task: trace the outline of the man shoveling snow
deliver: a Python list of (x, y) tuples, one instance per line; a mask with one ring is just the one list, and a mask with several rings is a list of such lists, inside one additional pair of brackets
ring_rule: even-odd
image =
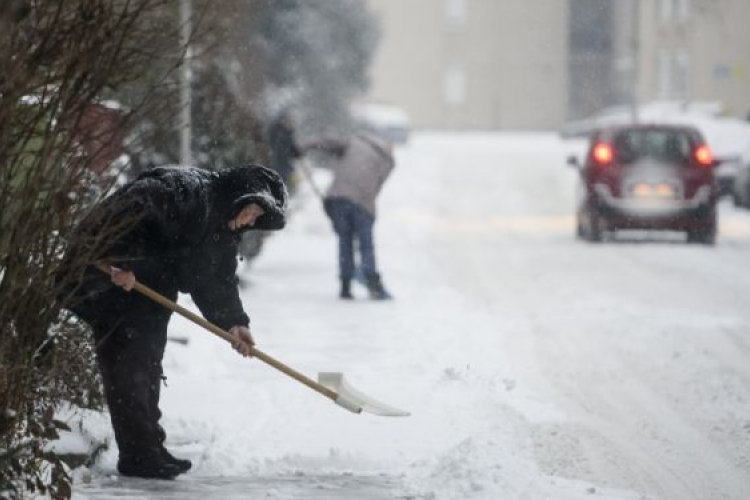
[[(235, 273), (237, 265), (236, 257), (241, 234), (250, 229), (277, 230), (284, 227), (287, 196), (284, 184), (276, 173), (262, 166), (232, 167), (217, 173), (188, 167), (160, 167), (146, 172), (98, 204), (82, 222), (65, 255), (64, 273), (59, 277), (74, 300), (70, 309), (91, 326), (113, 428), (119, 451), (118, 470), (122, 475), (170, 479), (190, 469), (191, 461), (174, 458), (164, 447), (166, 433), (160, 425), (159, 396), (167, 328), (172, 311), (137, 293), (129, 293), (137, 279), (174, 301), (179, 292), (189, 293), (206, 319), (231, 333), (235, 349), (243, 355), (249, 355), (254, 345), (247, 316), (240, 301)], [(94, 257), (112, 266), (111, 278), (92, 266), (75, 266), (79, 260)]]

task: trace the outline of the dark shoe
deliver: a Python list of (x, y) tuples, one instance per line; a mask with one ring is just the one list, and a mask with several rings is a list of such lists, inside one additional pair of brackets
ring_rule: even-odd
[(119, 473), (124, 476), (171, 480), (178, 476), (182, 471), (174, 464), (167, 462), (163, 457), (121, 457), (118, 462), (117, 468)]
[(162, 456), (166, 462), (175, 466), (179, 469), (180, 473), (184, 473), (190, 470), (192, 466), (192, 462), (187, 459), (180, 459), (173, 456), (166, 448), (162, 448)]
[(341, 279), (341, 287), (339, 296), (341, 299), (350, 300), (354, 298), (351, 292), (351, 280), (347, 279)]
[(391, 300), (392, 298), (391, 294), (385, 289), (383, 285), (379, 274), (375, 273), (366, 277), (366, 285), (371, 299), (376, 300)]

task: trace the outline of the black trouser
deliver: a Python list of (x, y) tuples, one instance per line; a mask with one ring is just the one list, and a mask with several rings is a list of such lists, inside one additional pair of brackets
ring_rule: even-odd
[[(160, 453), (160, 448), (166, 437), (164, 431), (159, 424), (161, 413), (159, 406), (160, 386), (162, 379), (162, 360), (166, 343), (167, 325), (171, 315), (171, 311), (143, 297), (131, 297), (123, 301), (129, 306), (124, 313), (114, 314), (105, 321), (89, 321), (93, 327), (99, 364), (115, 437), (120, 451), (120, 459), (156, 458)], [(176, 300), (177, 292), (165, 294), (172, 300)]]

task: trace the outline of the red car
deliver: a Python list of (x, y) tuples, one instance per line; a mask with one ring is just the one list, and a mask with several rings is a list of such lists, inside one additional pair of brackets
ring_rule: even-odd
[(575, 157), (569, 158), (568, 163), (578, 166), (582, 181), (581, 197), (577, 215), (577, 237), (590, 241), (600, 242), (606, 233), (620, 229), (646, 229), (686, 231), (689, 242), (711, 244), (715, 242), (717, 222), (716, 205), (718, 194), (715, 185), (713, 168), (718, 164), (700, 132), (693, 127), (685, 126), (644, 124), (612, 127), (596, 131), (592, 136), (585, 162), (581, 167)]

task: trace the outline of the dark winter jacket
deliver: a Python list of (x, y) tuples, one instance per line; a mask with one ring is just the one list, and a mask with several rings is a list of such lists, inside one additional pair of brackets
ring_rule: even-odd
[[(109, 234), (119, 225), (116, 238), (108, 238), (104, 247), (94, 252), (97, 258), (132, 272), (141, 283), (164, 293), (189, 293), (205, 318), (224, 329), (250, 323), (239, 299), (235, 274), (240, 233), (229, 229), (229, 223), (248, 203), (257, 203), (266, 210), (252, 229), (273, 230), (284, 227), (287, 195), (283, 184), (275, 172), (260, 166), (230, 168), (216, 173), (190, 167), (159, 167), (144, 173), (100, 203), (80, 225), (75, 239), (66, 253), (66, 261), (89, 251), (99, 236)], [(122, 290), (112, 291), (113, 286), (101, 272), (89, 267), (81, 280), (72, 280), (81, 286), (73, 293), (82, 300), (82, 305), (71, 308), (90, 323), (97, 314), (128, 314), (127, 310), (112, 308), (113, 297)], [(121, 309), (127, 309), (130, 302), (124, 300)]]

